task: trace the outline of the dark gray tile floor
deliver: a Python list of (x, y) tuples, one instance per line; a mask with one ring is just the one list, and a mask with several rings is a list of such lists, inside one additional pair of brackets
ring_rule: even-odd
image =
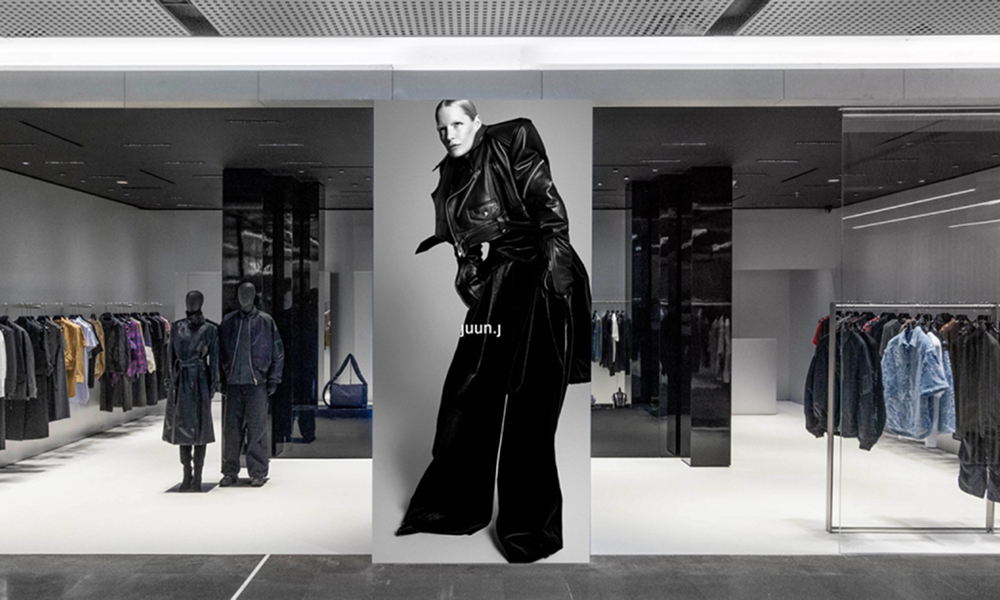
[[(872, 555), (868, 556), (638, 556), (594, 557), (590, 565), (396, 565), (372, 564), (369, 556), (271, 556), (242, 593), (239, 600), (405, 599), (574, 600), (650, 599), (707, 600), (815, 600), (838, 599), (863, 600), (988, 600), (1000, 598), (1000, 556), (926, 556)], [(87, 556), (35, 555), (31, 556), (0, 556), (0, 600), (230, 600), (263, 557), (259, 556)]]

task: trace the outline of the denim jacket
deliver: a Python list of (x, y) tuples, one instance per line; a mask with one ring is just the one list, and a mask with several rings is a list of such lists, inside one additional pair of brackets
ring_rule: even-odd
[(904, 329), (889, 341), (882, 359), (882, 365), (887, 413), (887, 431), (915, 439), (925, 439), (932, 431), (933, 407), (950, 387), (941, 355), (928, 335), (918, 328)]

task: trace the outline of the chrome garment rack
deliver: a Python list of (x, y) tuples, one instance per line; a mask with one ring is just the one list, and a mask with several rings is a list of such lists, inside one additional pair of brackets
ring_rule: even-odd
[(987, 498), (985, 526), (981, 528), (975, 527), (845, 527), (833, 525), (834, 480), (834, 389), (836, 373), (836, 324), (838, 311), (859, 309), (866, 310), (902, 310), (929, 311), (951, 309), (978, 310), (989, 310), (991, 318), (996, 324), (1000, 304), (994, 303), (888, 303), (884, 304), (868, 303), (834, 303), (830, 304), (828, 369), (827, 412), (827, 486), (826, 509), (826, 529), (828, 533), (956, 533), (960, 532), (975, 533), (994, 533), (995, 504)]

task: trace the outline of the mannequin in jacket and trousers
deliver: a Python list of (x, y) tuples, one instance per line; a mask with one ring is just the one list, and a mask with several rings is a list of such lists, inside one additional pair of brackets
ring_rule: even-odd
[[(435, 113), (439, 135), (449, 154), (439, 163), (440, 183), (432, 195), (436, 214), (436, 234), (419, 245), (418, 254), (446, 241), (453, 246), (459, 267), (455, 287), (468, 308), (463, 329), (499, 332), (480, 335), (465, 333), (460, 340), (444, 383), (431, 462), (414, 493), (397, 535), (420, 533), (469, 535), (489, 525), (493, 512), (493, 489), (498, 488), (499, 511), (495, 530), (509, 562), (532, 562), (562, 549), (562, 501), (555, 456), (555, 432), (568, 383), (590, 382), (590, 290), (586, 269), (570, 244), (566, 209), (552, 181), (545, 148), (537, 131), (529, 119), (517, 119), (494, 125), (483, 125), (473, 104), (467, 100), (441, 101)], [(481, 243), (490, 243), (488, 256), (483, 259)]]
[(245, 432), (247, 465), (252, 487), (264, 486), (268, 473), (270, 447), (267, 429), (268, 397), (274, 393), (281, 381), (284, 359), (282, 340), (272, 317), (255, 307), (256, 289), (252, 283), (244, 282), (238, 288), (239, 309), (225, 315), (220, 326), (220, 361), (226, 394), (223, 413), (222, 488), (237, 483), (240, 469), (240, 455)]

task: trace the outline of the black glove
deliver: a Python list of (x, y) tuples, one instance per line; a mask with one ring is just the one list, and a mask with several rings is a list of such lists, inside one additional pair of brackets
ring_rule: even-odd
[(466, 306), (470, 308), (477, 303), (482, 294), (484, 283), (478, 276), (478, 268), (482, 263), (482, 259), (477, 255), (468, 255), (463, 257), (458, 257), (458, 270), (455, 281), (455, 287)]
[(573, 281), (572, 260), (572, 253), (568, 244), (561, 236), (552, 236), (543, 241), (543, 250), (547, 265), (543, 278), (543, 288), (563, 298), (567, 298), (571, 294)]
[(278, 385), (277, 383), (273, 383), (269, 382), (267, 385), (267, 392), (268, 396), (272, 396), (276, 392)]

